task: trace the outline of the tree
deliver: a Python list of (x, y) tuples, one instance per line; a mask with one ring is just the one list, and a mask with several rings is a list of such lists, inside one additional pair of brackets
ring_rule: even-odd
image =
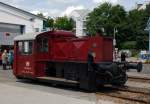
[(150, 13), (150, 3), (146, 5), (146, 9), (144, 10), (146, 14), (146, 19), (148, 17), (149, 19)]
[(46, 17), (42, 14), (44, 13), (38, 13), (37, 16), (44, 18)]
[(101, 31), (102, 33), (101, 29), (104, 28), (106, 35), (111, 36), (113, 35), (114, 28), (118, 28), (118, 30), (123, 22), (124, 24), (124, 22), (126, 19), (126, 12), (122, 6), (118, 5), (113, 6), (109, 3), (105, 3), (101, 5), (94, 9), (89, 15), (87, 19), (86, 25), (87, 29), (87, 31), (91, 34), (96, 34), (96, 32)]
[(54, 24), (55, 28), (62, 30), (73, 30), (74, 24), (72, 19), (71, 18), (67, 18), (66, 16), (64, 17), (59, 17), (56, 19)]
[(146, 18), (145, 20), (146, 15), (145, 10), (138, 10), (137, 9), (129, 11), (127, 22), (127, 25), (125, 26), (128, 26), (128, 32), (126, 32), (126, 41), (136, 41), (135, 49), (146, 49), (148, 45), (146, 45), (147, 43), (145, 38), (147, 37), (145, 36), (148, 36), (145, 30), (144, 32), (144, 28), (145, 29), (147, 22)]
[[(95, 33), (101, 31), (102, 33), (101, 28), (104, 28), (105, 32), (107, 36), (113, 36), (114, 30), (114, 28), (117, 28), (118, 32), (116, 34), (117, 46), (119, 49), (126, 48), (143, 49), (147, 49), (148, 43), (147, 45), (148, 39), (148, 35), (144, 30), (146, 26), (148, 18), (149, 18), (150, 14), (150, 3), (145, 10), (139, 10), (135, 9), (128, 12), (126, 12), (122, 6), (118, 5), (114, 5), (114, 6), (109, 3), (105, 3), (103, 4), (102, 4), (93, 10), (89, 15), (87, 19), (86, 28), (87, 26), (87, 32), (88, 30), (90, 34), (97, 34)], [(128, 46), (129, 45), (131, 46)]]
[(45, 22), (45, 27), (52, 28), (54, 28), (54, 20), (51, 18), (49, 16)]

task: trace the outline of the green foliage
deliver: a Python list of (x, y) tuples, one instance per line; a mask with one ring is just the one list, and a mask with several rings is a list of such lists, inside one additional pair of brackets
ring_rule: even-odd
[(130, 24), (129, 27), (130, 33), (128, 33), (128, 39), (132, 40), (137, 41), (136, 48), (137, 49), (147, 49), (148, 47), (147, 48), (148, 44), (147, 45), (148, 37), (148, 33), (145, 31), (143, 30), (147, 27), (146, 26), (148, 19), (146, 19), (146, 12), (143, 10), (137, 11), (139, 10), (133, 10), (129, 12), (128, 19), (127, 23)]
[(46, 17), (42, 14), (44, 13), (38, 13), (37, 16), (44, 18)]
[(139, 55), (140, 51), (133, 49), (132, 51), (131, 49), (132, 54), (132, 58), (133, 57), (139, 58)]
[(66, 17), (66, 16), (64, 17), (59, 17), (55, 20), (54, 27), (61, 30), (73, 30), (74, 24), (72, 19)]
[(93, 12), (90, 13), (88, 18), (87, 19), (86, 27), (87, 27), (88, 32), (92, 34), (97, 34), (95, 33), (102, 30), (100, 29), (104, 28), (105, 31), (108, 36), (112, 36), (113, 34), (114, 28), (119, 28), (121, 25), (120, 24), (122, 21), (123, 23), (126, 17), (126, 13), (122, 6), (119, 5), (113, 6), (109, 3), (105, 3), (101, 5), (94, 9)]
[(46, 21), (44, 21), (44, 28), (55, 28), (61, 30), (66, 30), (70, 31), (73, 30), (74, 26), (74, 22), (73, 19), (69, 18), (65, 16), (64, 17), (60, 17), (56, 18), (56, 20), (53, 19), (49, 17), (47, 18), (42, 14), (44, 13), (41, 13), (37, 14), (39, 17), (46, 18)]
[(47, 27), (53, 28), (54, 26), (54, 20), (51, 18), (47, 18), (45, 25)]
[(136, 41), (127, 41), (123, 43), (121, 45), (122, 50), (123, 49), (135, 49)]
[(117, 47), (120, 49), (126, 49), (124, 48), (131, 49), (147, 49), (148, 47), (148, 33), (145, 31), (144, 30), (146, 26), (148, 19), (150, 15), (150, 4), (146, 6), (146, 9), (144, 10), (139, 10), (135, 9), (128, 12), (126, 12), (122, 6), (118, 5), (112, 5), (109, 3), (104, 3), (94, 9), (89, 15), (86, 23), (87, 31), (91, 34), (95, 34), (100, 31), (101, 33), (101, 30), (103, 27), (107, 36), (113, 36), (114, 30), (114, 28), (117, 28), (118, 32), (116, 33)]

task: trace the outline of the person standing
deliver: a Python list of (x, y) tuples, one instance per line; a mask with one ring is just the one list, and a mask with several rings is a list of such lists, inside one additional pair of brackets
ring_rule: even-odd
[(126, 54), (127, 53), (123, 52), (121, 54), (121, 62), (125, 62), (126, 60)]
[(8, 60), (9, 68), (12, 69), (13, 67), (13, 52), (10, 50), (8, 54)]
[(3, 50), (5, 51), (2, 53), (2, 60), (3, 70), (4, 70), (8, 69), (6, 68), (7, 62), (7, 50)]

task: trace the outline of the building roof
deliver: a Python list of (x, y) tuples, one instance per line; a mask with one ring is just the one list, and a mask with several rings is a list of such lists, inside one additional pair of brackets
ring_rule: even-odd
[(87, 16), (90, 12), (90, 10), (84, 9), (80, 10), (74, 10), (71, 14), (70, 16), (74, 18), (83, 18)]
[(46, 18), (41, 17), (26, 11), (13, 6), (6, 4), (2, 2), (0, 2), (0, 6), (1, 4), (2, 6), (10, 8), (16, 11), (21, 12), (23, 13), (31, 16), (34, 17), (44, 20), (46, 20)]
[(138, 5), (137, 9), (140, 10), (146, 9), (146, 5), (148, 4), (138, 4)]
[(146, 7), (150, 2), (149, 0), (146, 0), (142, 3), (138, 3), (136, 4), (137, 8), (137, 10), (142, 10), (146, 9)]

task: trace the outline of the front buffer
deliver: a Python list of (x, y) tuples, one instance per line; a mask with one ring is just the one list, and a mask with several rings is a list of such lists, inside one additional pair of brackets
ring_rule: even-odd
[(120, 86), (123, 86), (126, 82), (128, 78), (126, 72), (127, 70), (132, 69), (137, 70), (137, 72), (141, 72), (142, 70), (142, 65), (141, 61), (140, 63), (134, 63), (122, 62), (118, 62), (102, 63), (94, 63), (94, 62), (93, 58), (94, 59), (92, 55), (89, 55), (88, 58), (88, 67), (89, 73), (94, 74), (91, 76), (95, 75), (95, 80), (96, 86), (100, 85), (109, 84)]

